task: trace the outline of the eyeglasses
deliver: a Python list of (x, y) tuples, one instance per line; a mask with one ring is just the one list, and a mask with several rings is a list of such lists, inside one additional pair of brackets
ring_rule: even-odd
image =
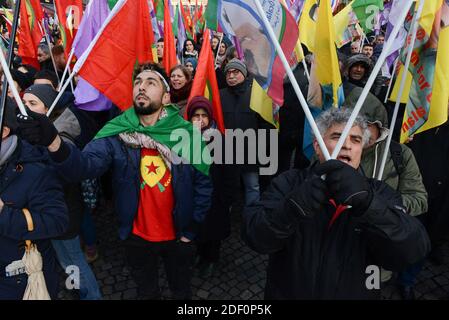
[(231, 69), (227, 71), (226, 76), (228, 77), (232, 75), (234, 76), (238, 76), (240, 74), (238, 73), (242, 73), (239, 70), (235, 69)]

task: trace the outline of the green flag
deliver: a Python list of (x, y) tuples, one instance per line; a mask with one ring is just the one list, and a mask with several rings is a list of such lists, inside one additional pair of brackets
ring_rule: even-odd
[(355, 0), (352, 6), (354, 12), (359, 20), (359, 24), (363, 29), (365, 33), (367, 33), (374, 30), (376, 23), (377, 14), (384, 9), (383, 0)]
[(98, 139), (117, 135), (121, 133), (132, 133), (137, 132), (147, 135), (156, 141), (164, 145), (184, 159), (185, 159), (198, 170), (208, 176), (209, 168), (211, 162), (210, 153), (201, 137), (200, 131), (193, 127), (192, 123), (185, 120), (179, 115), (179, 109), (173, 105), (166, 105), (167, 116), (160, 119), (155, 125), (145, 127), (141, 125), (138, 115), (135, 112), (134, 108), (130, 108), (117, 117), (108, 122), (97, 134), (94, 139)]
[(154, 0), (154, 5), (156, 12), (156, 17), (159, 22), (163, 22), (164, 20), (164, 1), (162, 0)]

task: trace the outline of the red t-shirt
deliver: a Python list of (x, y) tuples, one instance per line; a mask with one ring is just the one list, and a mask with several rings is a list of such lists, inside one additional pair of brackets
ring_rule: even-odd
[(140, 196), (139, 201), (138, 212), (133, 224), (133, 234), (134, 234), (148, 241), (156, 242), (174, 240), (175, 234), (173, 219), (174, 197), (172, 183), (172, 175), (157, 150), (142, 148), (141, 153), (140, 171), (141, 175)]

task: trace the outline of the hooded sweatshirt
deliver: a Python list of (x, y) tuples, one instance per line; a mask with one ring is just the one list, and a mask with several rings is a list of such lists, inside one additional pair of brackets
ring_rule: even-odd
[[(384, 171), (382, 176), (382, 180), (394, 189), (400, 191), (403, 203), (410, 215), (417, 216), (427, 211), (427, 193), (423, 183), (420, 171), (411, 149), (402, 144), (400, 145), (403, 169), (402, 172), (397, 172), (394, 162), (391, 156), (391, 147), (388, 155)], [(389, 132), (388, 125), (388, 118), (387, 113), (384, 107), (378, 104), (364, 103), (360, 112), (370, 123), (376, 123), (380, 130), (380, 136), (374, 144), (363, 151), (361, 163), (360, 167), (367, 177), (376, 179), (378, 175)], [(345, 100), (345, 107), (353, 108), (362, 90), (361, 88), (355, 88)], [(393, 141), (391, 143), (398, 143)]]

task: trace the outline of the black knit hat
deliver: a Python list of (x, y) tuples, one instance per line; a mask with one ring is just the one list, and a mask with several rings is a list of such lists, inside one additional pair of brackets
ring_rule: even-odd
[(35, 84), (26, 89), (24, 93), (30, 93), (34, 95), (42, 101), (44, 105), (48, 108), (50, 108), (56, 98), (58, 94), (58, 92), (53, 89), (50, 85), (44, 84)]

